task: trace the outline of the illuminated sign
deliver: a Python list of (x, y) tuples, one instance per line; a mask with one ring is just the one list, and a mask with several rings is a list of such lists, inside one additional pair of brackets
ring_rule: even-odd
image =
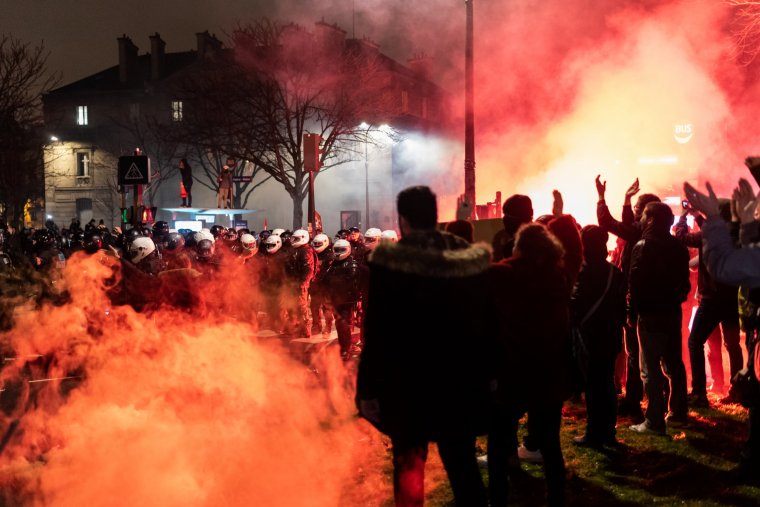
[(681, 144), (685, 144), (689, 142), (693, 136), (693, 129), (692, 124), (680, 124), (674, 126), (674, 138), (677, 143)]

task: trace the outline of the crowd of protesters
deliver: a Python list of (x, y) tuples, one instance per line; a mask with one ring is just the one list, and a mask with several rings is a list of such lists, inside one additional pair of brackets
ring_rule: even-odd
[[(642, 194), (632, 206), (632, 198), (640, 192), (638, 180), (627, 190), (620, 220), (614, 219), (605, 202), (606, 183), (597, 177), (597, 224), (582, 225), (563, 212), (561, 195), (555, 191), (554, 213), (534, 219), (531, 197), (514, 194), (503, 203), (503, 227), (490, 246), (472, 242), (472, 225), (460, 219), (438, 230), (436, 197), (428, 187), (413, 187), (400, 192), (397, 202), (401, 238), (397, 245), (380, 245), (371, 256), (364, 345), (357, 377), (357, 407), (361, 415), (392, 440), (396, 506), (422, 506), (424, 498), (423, 477), (429, 442), (436, 442), (458, 506), (507, 505), (509, 481), (523, 460), (543, 462), (549, 506), (565, 504), (565, 466), (560, 441), (563, 402), (583, 391), (587, 410), (586, 432), (573, 438), (576, 445), (616, 449), (618, 414), (632, 418), (627, 431), (665, 437), (669, 425), (680, 429), (689, 424), (688, 406), (709, 406), (703, 346), (719, 324), (730, 356), (731, 389), (719, 403), (741, 403), (749, 408), (749, 435), (745, 448), (736, 450), (739, 477), (757, 481), (760, 461), (757, 373), (760, 369), (756, 345), (760, 296), (760, 253), (751, 247), (760, 240), (757, 198), (743, 179), (730, 201), (704, 196), (687, 185), (682, 214), (676, 223), (673, 209), (654, 194)], [(682, 357), (682, 306), (691, 292), (690, 264), (698, 268), (698, 307), (687, 341), (692, 371), (692, 392), (688, 394), (686, 366)], [(488, 455), (476, 458), (475, 437), (488, 434)], [(527, 413), (525, 443), (518, 444), (518, 425)], [(746, 335), (747, 362), (742, 358), (738, 322)], [(490, 477), (486, 491), (478, 467), (486, 462)], [(610, 233), (617, 237), (617, 249), (608, 252)], [(627, 359), (621, 373), (617, 359), (623, 351)], [(402, 329), (392, 324), (398, 319), (407, 323)], [(695, 217), (693, 230), (688, 225), (687, 216)]]
[[(392, 440), (396, 505), (422, 505), (424, 469), (429, 442), (436, 442), (459, 506), (507, 505), (509, 478), (523, 460), (544, 462), (548, 504), (564, 504), (565, 465), (559, 439), (563, 402), (583, 391), (587, 410), (587, 429), (573, 441), (582, 446), (615, 447), (619, 415), (631, 417), (630, 431), (665, 436), (668, 426), (689, 424), (688, 406), (709, 406), (704, 348), (720, 325), (729, 356), (731, 389), (721, 401), (749, 406), (750, 436), (740, 455), (740, 472), (757, 475), (760, 463), (757, 381), (757, 336), (760, 293), (760, 234), (756, 195), (743, 179), (729, 200), (704, 195), (685, 185), (686, 201), (679, 219), (657, 195), (640, 192), (638, 180), (626, 191), (620, 221), (613, 217), (605, 201), (606, 183), (596, 177), (598, 224), (581, 224), (564, 212), (561, 193), (555, 191), (553, 213), (535, 218), (530, 196), (514, 194), (503, 205), (503, 227), (490, 244), (474, 243), (467, 210), (442, 230), (438, 226), (436, 195), (427, 187), (410, 187), (397, 198), (400, 240), (395, 231), (347, 229), (330, 237), (319, 230), (312, 238), (307, 230), (231, 230), (218, 225), (199, 231), (171, 230), (166, 222), (112, 230), (93, 220), (82, 228), (77, 219), (61, 231), (52, 221), (40, 230), (18, 230), (0, 224), (0, 288), (5, 302), (18, 295), (65, 304), (67, 295), (58, 280), (71, 255), (98, 255), (110, 258), (120, 274), (107, 289), (113, 304), (128, 304), (144, 312), (168, 303), (191, 312), (203, 304), (196, 288), (206, 280), (223, 279), (229, 268), (244, 269), (258, 296), (252, 317), (258, 327), (289, 338), (329, 335), (335, 327), (342, 360), (359, 359), (356, 395), (358, 412)], [(690, 395), (683, 356), (682, 306), (691, 292), (690, 265), (696, 267), (698, 305), (687, 340), (691, 375)], [(475, 437), (488, 434), (488, 458), (475, 459)], [(710, 363), (715, 385), (723, 383), (722, 359)], [(526, 438), (518, 444), (518, 423), (527, 413)], [(2, 327), (11, 326), (11, 310), (0, 306)], [(478, 468), (486, 462), (490, 479), (486, 491)], [(618, 240), (614, 251), (607, 250), (611, 233)], [(745, 334), (746, 364), (740, 341), (740, 329)]]

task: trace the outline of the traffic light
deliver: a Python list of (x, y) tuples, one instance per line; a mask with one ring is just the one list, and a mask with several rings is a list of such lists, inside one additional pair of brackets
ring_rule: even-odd
[(129, 214), (129, 208), (121, 208), (121, 223), (124, 224), (129, 223), (130, 219)]
[(319, 171), (320, 167), (320, 152), (321, 136), (318, 134), (303, 134), (303, 162), (305, 171), (314, 172)]

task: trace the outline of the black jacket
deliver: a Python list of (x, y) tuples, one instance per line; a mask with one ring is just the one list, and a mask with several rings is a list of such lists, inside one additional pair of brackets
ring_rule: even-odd
[[(574, 323), (581, 326), (581, 330), (588, 346), (590, 355), (608, 356), (614, 355), (622, 350), (622, 332), (626, 317), (626, 303), (627, 283), (620, 269), (606, 261), (589, 264), (584, 262), (580, 272), (571, 297), (571, 316)], [(605, 294), (599, 305), (593, 313), (589, 315), (590, 311), (601, 297)], [(609, 287), (605, 292), (611, 271), (612, 276)]]
[[(690, 233), (688, 229), (687, 221), (685, 216), (681, 216), (674, 229), (674, 234), (686, 247), (698, 249), (698, 278), (697, 287), (700, 298), (712, 299), (729, 302), (736, 305), (738, 287), (724, 284), (717, 281), (710, 275), (704, 262), (702, 251), (702, 235), (701, 231)], [(738, 224), (732, 224), (732, 235), (738, 244)], [(697, 219), (700, 226), (702, 221)]]
[(325, 290), (333, 305), (339, 305), (357, 302), (360, 298), (363, 281), (367, 279), (362, 270), (367, 268), (353, 258), (353, 256), (350, 256), (342, 260), (334, 260), (327, 269), (324, 278)]
[(626, 242), (624, 246), (619, 267), (627, 279), (629, 271), (632, 251), (636, 243), (641, 239), (643, 227), (640, 221), (635, 220), (634, 214), (630, 205), (623, 206), (622, 221), (618, 221), (613, 218), (604, 200), (597, 203), (597, 218), (599, 226), (606, 231), (620, 238)]
[(629, 278), (629, 304), (631, 312), (640, 313), (653, 313), (675, 311), (680, 311), (680, 305), (686, 298), (690, 290), (689, 271), (689, 256), (687, 248), (677, 239), (669, 234), (658, 235), (645, 231), (641, 240), (637, 242), (632, 251)]
[(376, 247), (369, 259), (370, 272), (365, 325), (365, 344), (360, 360), (357, 382), (357, 401), (378, 399), (380, 408), (380, 430), (393, 437), (409, 437), (432, 441), (449, 436), (474, 436), (486, 430), (491, 377), (483, 362), (489, 355), (489, 339), (493, 335), (488, 323), (486, 280), (490, 261), (490, 248), (481, 244), (471, 245), (456, 236), (440, 231), (419, 231), (403, 237), (398, 243), (383, 243)]
[(570, 287), (566, 271), (560, 266), (539, 266), (521, 257), (511, 257), (493, 265), (489, 271), (488, 282), (498, 321), (496, 363), (498, 386), (498, 398), (507, 405), (524, 407), (560, 403), (568, 396), (569, 374), (567, 356), (569, 349), (568, 339)]

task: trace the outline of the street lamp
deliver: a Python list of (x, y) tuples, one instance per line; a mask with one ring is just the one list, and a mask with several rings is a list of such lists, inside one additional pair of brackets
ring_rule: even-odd
[[(365, 148), (365, 215), (366, 219), (365, 230), (370, 228), (370, 211), (369, 202), (368, 169), (369, 164), (368, 161), (368, 147), (370, 131), (373, 130), (371, 125), (366, 122), (363, 122), (358, 126), (362, 129), (366, 131), (364, 140)], [(374, 130), (378, 130), (387, 136), (392, 128), (386, 124), (382, 124)]]
[(365, 223), (366, 221), (365, 231), (370, 227), (369, 210), (369, 203), (368, 180), (368, 141), (369, 131), (371, 126), (364, 121), (360, 126), (361, 128), (366, 130), (365, 138), (364, 142), (365, 146)]

